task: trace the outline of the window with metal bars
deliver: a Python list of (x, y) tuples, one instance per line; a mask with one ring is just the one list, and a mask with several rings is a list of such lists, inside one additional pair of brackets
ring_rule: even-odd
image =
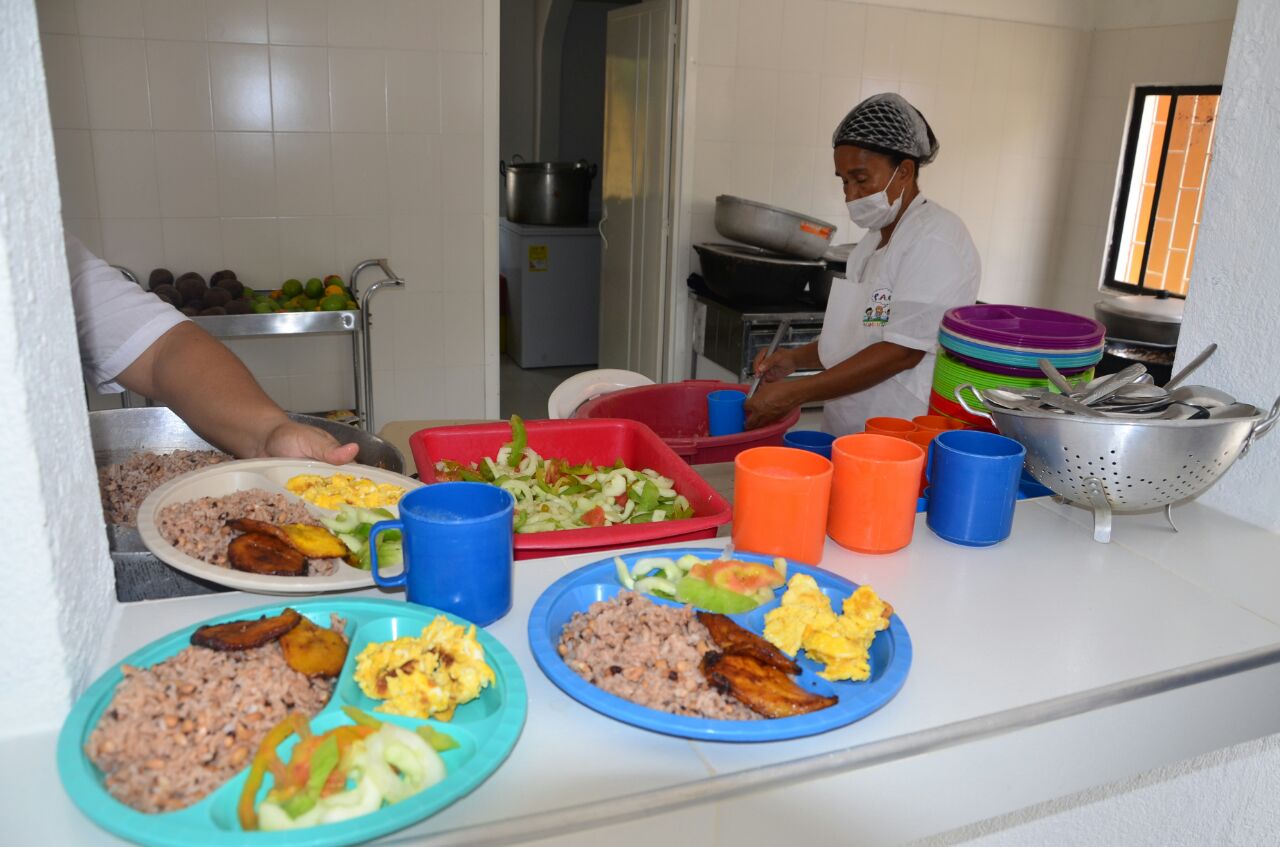
[(1136, 88), (1129, 124), (1110, 245), (1108, 250), (1105, 285), (1132, 292), (1157, 293), (1186, 297), (1210, 165), (1220, 86), (1146, 86)]

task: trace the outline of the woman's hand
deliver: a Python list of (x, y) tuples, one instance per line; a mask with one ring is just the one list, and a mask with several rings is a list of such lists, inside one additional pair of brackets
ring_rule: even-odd
[(795, 350), (790, 348), (780, 348), (770, 355), (765, 350), (761, 350), (757, 355), (753, 365), (753, 372), (761, 377), (763, 383), (772, 383), (783, 379), (798, 370)]
[(336, 438), (324, 430), (287, 419), (271, 431), (265, 442), (265, 452), (268, 457), (315, 459), (335, 465), (342, 465), (354, 460), (360, 446), (354, 442), (340, 445)]
[(770, 424), (789, 414), (800, 402), (793, 391), (795, 383), (783, 382), (765, 382), (760, 385), (755, 394), (744, 403), (744, 410), (746, 414), (745, 428), (749, 430)]

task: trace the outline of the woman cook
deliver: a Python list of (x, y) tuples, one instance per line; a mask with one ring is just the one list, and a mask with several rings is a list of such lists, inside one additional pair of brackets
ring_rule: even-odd
[[(820, 339), (802, 347), (778, 349), (772, 356), (759, 355), (753, 367), (764, 378), (758, 391), (746, 404), (748, 429), (766, 424), (807, 403), (824, 401), (824, 427), (835, 436), (862, 431), (868, 416), (912, 417), (926, 412), (932, 377), (938, 328), (947, 309), (975, 302), (980, 280), (980, 259), (965, 225), (956, 215), (921, 195), (917, 170), (935, 158), (939, 144), (923, 115), (901, 96), (889, 93), (871, 96), (852, 109), (833, 134), (835, 172), (842, 183), (851, 221), (868, 233), (849, 254), (846, 278), (833, 280)], [(797, 370), (819, 370), (816, 375), (787, 381), (782, 379)]]

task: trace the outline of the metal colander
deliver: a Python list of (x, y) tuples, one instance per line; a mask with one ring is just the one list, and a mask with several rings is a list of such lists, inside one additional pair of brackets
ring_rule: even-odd
[(1271, 429), (1280, 417), (1280, 398), (1265, 416), (1259, 411), (1248, 417), (1200, 420), (1155, 420), (1133, 421), (1034, 411), (1006, 410), (988, 402), (987, 413), (972, 408), (963, 393), (975, 390), (965, 384), (956, 388), (956, 397), (969, 413), (990, 419), (1000, 433), (1021, 443), (1026, 449), (1026, 469), (1042, 484), (1067, 500), (1093, 509), (1096, 541), (1110, 541), (1111, 512), (1137, 512), (1165, 506), (1167, 515), (1174, 504), (1195, 496), (1212, 486), (1253, 443)]

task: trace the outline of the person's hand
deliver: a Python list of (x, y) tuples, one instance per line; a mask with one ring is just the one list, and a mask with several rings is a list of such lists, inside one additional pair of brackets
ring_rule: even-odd
[(336, 438), (324, 430), (287, 419), (271, 431), (265, 442), (265, 452), (270, 457), (314, 459), (338, 466), (354, 460), (359, 450), (357, 443), (339, 444)]
[(777, 350), (771, 355), (767, 355), (767, 350), (761, 350), (757, 355), (753, 365), (753, 373), (761, 377), (763, 383), (769, 383), (776, 382), (785, 378), (797, 370), (797, 365), (793, 350), (788, 348), (782, 348)]
[(749, 430), (770, 424), (790, 413), (798, 404), (793, 397), (791, 384), (783, 382), (762, 382), (756, 393), (743, 403), (746, 415), (745, 428)]

